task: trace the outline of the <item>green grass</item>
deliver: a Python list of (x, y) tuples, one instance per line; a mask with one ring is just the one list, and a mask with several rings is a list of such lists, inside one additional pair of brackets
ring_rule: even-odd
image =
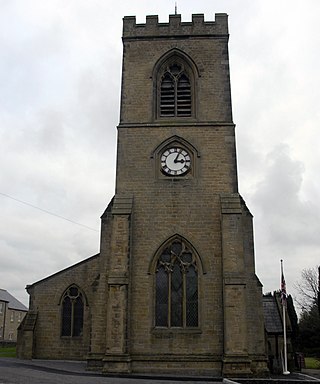
[(320, 369), (320, 360), (316, 358), (310, 357), (305, 357), (305, 364), (307, 369)]
[(3, 357), (16, 357), (16, 347), (0, 347), (0, 358)]

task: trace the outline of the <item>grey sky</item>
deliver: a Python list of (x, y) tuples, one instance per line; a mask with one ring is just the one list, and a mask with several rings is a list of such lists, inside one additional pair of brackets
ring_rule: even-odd
[[(147, 14), (159, 14), (159, 21), (166, 22), (174, 10), (174, 1), (165, 0), (160, 2), (126, 0), (116, 3), (106, 0), (0, 0), (0, 146), (0, 201), (2, 218), (0, 222), (0, 285), (27, 305), (25, 286), (98, 252), (100, 217), (114, 192), (116, 141), (116, 127), (118, 123), (122, 52), (121, 37), (123, 16), (136, 15), (138, 22), (144, 22)], [(319, 152), (319, 111), (320, 89), (319, 61), (320, 55), (319, 0), (254, 0), (194, 1), (180, 0), (177, 7), (183, 21), (191, 21), (191, 13), (205, 13), (205, 20), (214, 20), (214, 13), (224, 12), (229, 14), (231, 83), (234, 121), (236, 125), (239, 183), (239, 189), (254, 217), (257, 273), (267, 292), (279, 288), (281, 257), (284, 261), (288, 292), (294, 295), (293, 284), (299, 277), (301, 269), (314, 266), (320, 263)], [(9, 198), (5, 194), (96, 230), (92, 230), (51, 215)]]

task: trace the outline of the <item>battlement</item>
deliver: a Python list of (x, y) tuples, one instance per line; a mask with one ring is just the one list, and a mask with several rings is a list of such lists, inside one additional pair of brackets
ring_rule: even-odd
[(152, 15), (146, 16), (146, 24), (136, 24), (136, 16), (127, 16), (123, 18), (123, 38), (144, 38), (176, 36), (224, 36), (228, 35), (228, 15), (224, 13), (215, 13), (215, 21), (204, 21), (204, 14), (192, 14), (192, 22), (182, 22), (180, 14), (169, 15), (169, 23), (159, 23), (157, 15)]

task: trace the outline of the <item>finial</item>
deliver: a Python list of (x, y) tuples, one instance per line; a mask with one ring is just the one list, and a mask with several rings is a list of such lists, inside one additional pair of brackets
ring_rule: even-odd
[(177, 2), (175, 2), (175, 15), (177, 15)]

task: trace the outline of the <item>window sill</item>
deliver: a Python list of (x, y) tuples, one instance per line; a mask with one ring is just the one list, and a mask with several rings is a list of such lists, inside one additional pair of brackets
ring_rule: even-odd
[(166, 335), (185, 334), (201, 334), (202, 332), (202, 330), (198, 327), (183, 328), (177, 327), (170, 328), (162, 327), (156, 327), (151, 330), (152, 334), (157, 335)]
[(61, 336), (59, 337), (63, 340), (81, 340), (83, 336)]

